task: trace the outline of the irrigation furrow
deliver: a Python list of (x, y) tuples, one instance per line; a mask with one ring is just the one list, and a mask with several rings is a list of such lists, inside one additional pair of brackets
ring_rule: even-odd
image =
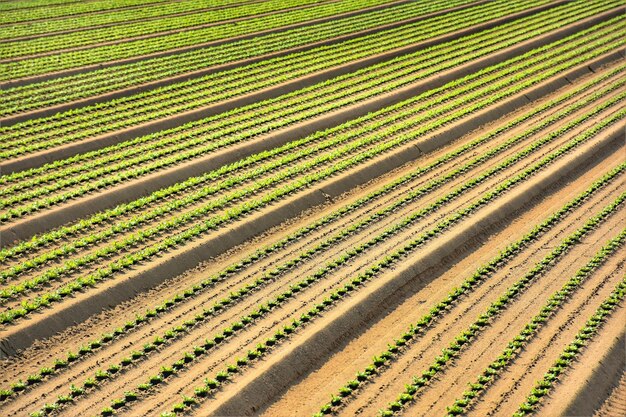
[[(421, 181), (416, 183), (411, 181), (407, 183), (405, 178), (410, 178), (422, 170), (415, 171), (407, 176), (403, 177), (397, 182), (403, 185), (396, 191), (391, 193), (387, 198), (366, 210), (357, 210), (350, 216), (345, 219), (346, 224), (351, 224), (363, 216), (372, 215), (376, 210), (380, 210), (384, 204), (388, 204), (394, 201), (394, 199), (402, 197), (406, 192), (432, 179), (450, 172), (450, 167), (442, 171), (436, 170)], [(295, 247), (291, 246), (292, 250), (286, 255), (291, 256), (291, 253), (295, 253), (306, 249), (307, 244), (312, 244), (319, 241), (320, 237), (304, 241)], [(259, 270), (263, 270), (268, 265), (274, 264), (283, 258), (278, 259), (271, 257), (265, 260), (262, 258), (254, 262)], [(337, 230), (337, 225), (331, 229), (322, 227), (319, 232), (322, 237)], [(526, 115), (516, 119), (516, 123), (506, 127), (514, 127), (521, 122), (527, 119)], [(222, 289), (218, 288), (217, 291), (227, 293), (232, 286), (232, 284)], [(450, 156), (439, 159), (432, 158), (436, 167), (439, 163), (437, 160), (445, 160), (450, 158)], [(464, 146), (469, 149), (474, 149), (476, 153), (481, 153), (481, 148), (470, 147)], [(531, 114), (541, 114), (541, 108), (532, 110)], [(501, 135), (507, 133), (507, 129), (501, 129), (498, 133)], [(478, 140), (483, 141), (491, 137), (488, 135)], [(469, 161), (469, 157), (466, 157), (458, 163)], [(251, 280), (250, 275), (246, 275), (244, 279)], [(565, 95), (565, 97), (570, 97), (570, 95)], [(487, 148), (485, 152), (491, 149)], [(391, 191), (395, 191), (392, 187)], [(193, 307), (188, 308), (193, 310)], [(183, 290), (181, 288), (181, 295)]]
[[(310, 308), (310, 306), (315, 304), (317, 302), (319, 303), (323, 298), (325, 296), (329, 296), (328, 292), (333, 290), (333, 289), (338, 287), (334, 286), (333, 288), (325, 290), (314, 299), (310, 301), (310, 302), (306, 308)], [(288, 313), (288, 316), (293, 317), (298, 317), (298, 315), (303, 311), (301, 311), (304, 306), (302, 306), (299, 302), (298, 304), (299, 308), (293, 304), (295, 301), (290, 304), (294, 307), (290, 309), (288, 307), (287, 311), (293, 311), (293, 315)], [(496, 194), (497, 196), (497, 192), (494, 194), (487, 194), (492, 196), (490, 197), (485, 197), (481, 200), (460, 211), (461, 212), (467, 212), (467, 210), (473, 210), (472, 206), (473, 207), (477, 207), (476, 204), (479, 206), (484, 203), (485, 199), (484, 198), (488, 198), (486, 199), (493, 198)], [(351, 290), (349, 289), (348, 292), (354, 290), (354, 286), (351, 284), (349, 284), (351, 278), (354, 277), (354, 274), (345, 274), (343, 278), (343, 279), (348, 281), (347, 286), (347, 288), (352, 288)], [(452, 217), (447, 219), (442, 222), (440, 222), (438, 226), (430, 230), (441, 230), (442, 225), (446, 224), (450, 224), (450, 219), (459, 218), (454, 215)], [(425, 233), (421, 235), (416, 239), (418, 240), (411, 240), (411, 242), (416, 242), (430, 239), (429, 235), (430, 236), (432, 236), (429, 231), (429, 233)], [(395, 259), (395, 256), (390, 257), (388, 256), (381, 261), (381, 265), (389, 265), (390, 261), (393, 265), (393, 259)], [(371, 271), (373, 270), (369, 269), (364, 272), (362, 272), (358, 276), (362, 278), (360, 279), (365, 279), (362, 277), (367, 277), (368, 275), (367, 271)], [(511, 180), (507, 183), (506, 184), (511, 184), (517, 182), (515, 181), (519, 181), (520, 176), (517, 176), (516, 179)], [(242, 346), (240, 345), (251, 346), (248, 344), (243, 343), (240, 339), (236, 345), (238, 347)], [(392, 252), (392, 255), (397, 253), (401, 253), (407, 249), (399, 249), (400, 252), (396, 251), (397, 252)], [(305, 291), (305, 290), (302, 286), (302, 282), (307, 282), (305, 281), (301, 281), (300, 285), (303, 289), (300, 291)], [(500, 190), (507, 189), (505, 184), (504, 188), (500, 187), (499, 188)], [(341, 286), (338, 293), (341, 294), (343, 293), (340, 291), (347, 291), (345, 290), (341, 290)], [(223, 361), (219, 361), (219, 365), (223, 366)], [(275, 323), (276, 323), (277, 319), (275, 319), (270, 322)], [(389, 252), (388, 251), (383, 254), (380, 255), (384, 257), (384, 254), (388, 254)], [(545, 161), (550, 160), (550, 158), (546, 159), (543, 160)], [(297, 288), (297, 286), (295, 287), (293, 286), (289, 288)], [(283, 311), (282, 308), (281, 310), (277, 310), (278, 312)], [(377, 275), (377, 272), (374, 272), (374, 275)], [(374, 269), (374, 271), (378, 271), (378, 269)], [(305, 287), (309, 287), (308, 283)], [(416, 243), (411, 243), (412, 246)], [(338, 284), (340, 285), (343, 283), (341, 282)], [(408, 240), (404, 240), (405, 243)], [(339, 296), (339, 299), (341, 299), (341, 296)], [(196, 369), (195, 366), (194, 364), (194, 369)], [(445, 230), (445, 225), (443, 230)], [(371, 267), (374, 268), (378, 268), (376, 267)], [(256, 321), (253, 322), (256, 324)], [(166, 395), (166, 397), (170, 397), (168, 396)], [(532, 172), (532, 168), (531, 171), (529, 172)], [(436, 232), (435, 235), (437, 234)], [(358, 269), (357, 272), (358, 274)]]
[[(9, 292), (5, 292), (5, 296), (10, 296), (17, 293), (22, 292), (23, 290), (21, 286), (19, 287), (13, 286), (7, 290)], [(34, 289), (41, 282), (50, 282), (50, 278), (52, 278), (52, 276), (47, 277), (49, 278), (45, 278), (45, 281), (41, 281), (39, 278), (37, 281), (32, 281), (32, 284), (28, 284), (28, 286)], [(82, 265), (80, 262), (79, 264), (73, 263), (66, 264), (66, 269), (68, 265), (70, 267), (73, 269), (79, 268), (83, 265), (85, 264), (86, 260), (91, 259), (89, 258), (82, 258), (84, 259)], [(114, 253), (114, 250), (119, 250), (119, 246), (112, 246), (111, 249), (106, 252), (103, 253), (102, 251), (98, 252), (98, 256), (109, 255), (107, 254)], [(99, 277), (96, 279), (102, 279), (103, 277), (99, 271), (91, 274), (90, 277)], [(126, 241), (125, 245), (135, 245), (137, 241), (137, 238), (133, 238), (132, 240), (128, 241)], [(161, 223), (165, 226), (159, 226), (162, 227), (171, 227), (166, 225), (170, 224), (175, 225), (179, 223), (179, 221), (175, 219), (173, 224), (170, 220), (170, 223)], [(173, 237), (176, 238), (178, 236), (182, 236), (180, 235), (171, 235), (172, 237), (168, 236), (166, 237), (164, 241), (166, 242)], [(147, 232), (148, 234), (147, 236), (153, 235), (155, 232), (151, 231), (147, 231), (150, 229), (144, 231), (144, 236)], [(63, 294), (67, 295), (68, 293), (62, 287), (58, 290)], [(125, 262), (123, 259), (127, 259), (128, 258), (123, 258), (117, 263), (119, 266), (119, 262), (122, 262), (121, 266), (125, 266)], [(86, 282), (84, 283), (80, 283), (79, 286), (74, 288), (82, 288), (84, 287)], [(292, 168), (289, 170), (285, 172), (290, 176), (292, 175), (291, 172), (294, 168)], [(317, 159), (322, 161), (328, 157), (321, 156)], [(271, 198), (272, 194), (267, 195), (267, 193), (264, 198)], [(145, 250), (152, 250), (150, 246), (149, 248), (143, 250), (145, 253)], [(378, 148), (375, 148), (370, 151), (377, 151)], [(350, 164), (352, 159), (350, 159), (346, 161)], [(195, 214), (195, 211), (191, 211), (188, 213)], [(238, 196), (237, 191), (235, 191), (235, 196)], [(203, 227), (201, 223), (199, 226), (194, 226), (197, 227)], [(406, 140), (406, 138), (401, 138), (402, 141)], [(57, 276), (60, 274), (56, 273), (54, 274)], [(297, 168), (302, 169), (302, 166)], [(274, 179), (270, 180), (273, 181), (277, 181)], [(214, 206), (209, 206), (210, 209)], [(132, 262), (130, 265), (131, 265), (136, 262)], [(90, 281), (94, 278), (89, 278)], [(191, 229), (187, 229), (190, 230), (194, 230), (193, 228)], [(491, 101), (487, 101), (488, 104)], [(155, 231), (160, 229), (154, 229)], [(441, 123), (441, 120), (438, 122)], [(423, 125), (421, 128), (423, 129)], [(283, 176), (284, 178), (284, 174), (282, 174)], [(141, 251), (138, 253), (142, 253)], [(129, 264), (126, 264), (127, 267), (128, 265)], [(523, 75), (520, 76), (523, 77)], [(128, 255), (125, 256), (128, 257)], [(67, 286), (64, 287), (67, 288)], [(207, 209), (202, 209), (205, 210)], [(92, 257), (94, 256), (93, 254)], [(93, 275), (96, 274), (98, 275)], [(71, 294), (71, 289), (70, 292)]]
[[(512, 319), (523, 320), (524, 314), (516, 310), (517, 307), (510, 309), (507, 303), (515, 301), (512, 306), (528, 306), (541, 297), (548, 297), (542, 282), (558, 285), (558, 280), (542, 279), (547, 269), (552, 276), (553, 263), (565, 256), (576, 256), (576, 251), (569, 255), (570, 247), (578, 242), (576, 237), (568, 237), (523, 277), (514, 276), (510, 287), (504, 290), (504, 295), (498, 298), (502, 292), (492, 293), (489, 298), (493, 301), (477, 301), (470, 299), (468, 303), (476, 303), (479, 312), (470, 312), (470, 316), (464, 320), (465, 325), (474, 322), (466, 329), (461, 322), (457, 328), (462, 331), (451, 342), (449, 338), (457, 332), (449, 332), (441, 342), (427, 351), (419, 350), (419, 360), (414, 358), (414, 363), (402, 372), (410, 375), (412, 370), (423, 369), (425, 372), (418, 373), (412, 381), (404, 378), (404, 382), (410, 384), (404, 393), (410, 396), (395, 401), (386, 407), (388, 412), (409, 407), (414, 412), (428, 412), (424, 407), (433, 395), (437, 398), (437, 392), (444, 393), (449, 386), (444, 383), (448, 366), (458, 366), (456, 357), (460, 355), (464, 358), (473, 359), (472, 350), (477, 342), (484, 348), (495, 340), (490, 333), (499, 330), (500, 323), (507, 328)], [(584, 237), (599, 224), (597, 218), (605, 218), (614, 208), (589, 220), (583, 228), (579, 229), (570, 236)], [(620, 219), (612, 221), (601, 229), (599, 240), (601, 245), (604, 234)], [(480, 311), (484, 311), (485, 306), (489, 306), (486, 313), (476, 318)], [(568, 262), (558, 263), (567, 268), (573, 267)], [(620, 195), (620, 201), (624, 201), (624, 196)], [(447, 347), (441, 351), (441, 344)], [(540, 284), (533, 284), (537, 279)], [(437, 390), (435, 394), (431, 394), (433, 390)], [(396, 381), (395, 386), (401, 385)], [(482, 343), (481, 340), (490, 341)], [(438, 352), (439, 356), (433, 358)], [(486, 332), (484, 337), (481, 332)], [(556, 276), (560, 275), (557, 271)]]

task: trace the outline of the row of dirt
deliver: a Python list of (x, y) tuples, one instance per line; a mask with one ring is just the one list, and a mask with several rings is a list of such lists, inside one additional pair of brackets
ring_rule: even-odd
[[(485, 83), (485, 96), (468, 98), (483, 86), (435, 105), (432, 99), (454, 91), (452, 86), (441, 93), (319, 137), (302, 146), (232, 170), (141, 206), (131, 204), (190, 176), (186, 162), (135, 180), (122, 197), (124, 184), (93, 190), (83, 197), (49, 208), (1, 229), (0, 314), (2, 318), (94, 275), (98, 280), (0, 325), (0, 412), (1, 416), (48, 415), (217, 416), (370, 415), (448, 415), (477, 379), (565, 284), (581, 270), (587, 274), (462, 413), (477, 416), (513, 415), (615, 288), (624, 285), (626, 248), (621, 243), (595, 270), (584, 268), (601, 249), (624, 233), (626, 172), (624, 132), (626, 118), (623, 52), (609, 51), (599, 57), (550, 76), (501, 100)], [(620, 301), (534, 410), (540, 415), (620, 415), (624, 407), (624, 301)], [(198, 175), (332, 127), (441, 86), (612, 17), (613, 10), (421, 80), (417, 75), (400, 88), (258, 137), (194, 170)], [(475, 332), (450, 360), (438, 361), (460, 335)], [(103, 221), (94, 221), (105, 209), (129, 202), (128, 210)], [(150, 249), (197, 230), (205, 231), (151, 255)], [(407, 396), (400, 397), (421, 375), (434, 369), (434, 377)], [(492, 311), (507, 296), (505, 305), (480, 326), (474, 324), (481, 314)], [(489, 270), (483, 267), (516, 244), (520, 247)], [(378, 147), (411, 135), (416, 137), (377, 155)], [(420, 328), (385, 360), (393, 345), (414, 328)], [(310, 75), (314, 81), (345, 70), (333, 68)], [(40, 234), (58, 230), (58, 238), (37, 244)], [(419, 44), (391, 53), (391, 59), (426, 46)], [(452, 120), (422, 134), (425, 125), (448, 117)], [(326, 148), (321, 145), (350, 133), (355, 136)], [(489, 22), (461, 31), (468, 34), (497, 23)], [(541, 271), (520, 287), (519, 281), (534, 269)], [(109, 136), (132, 138), (133, 132), (112, 131)], [(120, 267), (131, 256), (145, 256), (144, 260)], [(428, 42), (436, 43), (462, 36), (455, 33)], [(369, 138), (373, 141), (351, 149), (343, 147)], [(310, 152), (283, 163), (283, 158), (301, 151)], [(174, 127), (186, 121), (174, 116), (167, 122)], [(62, 158), (51, 150), (42, 161)], [(276, 167), (264, 173), (258, 168), (274, 162)], [(330, 175), (323, 174), (341, 164), (347, 167)], [(480, 271), (482, 279), (470, 284), (468, 279)], [(454, 111), (476, 109), (453, 119)], [(527, 80), (521, 78), (506, 87), (515, 88)], [(81, 185), (72, 185), (57, 192), (75, 191)], [(366, 68), (374, 61), (346, 65)], [(119, 200), (104, 201), (117, 190)], [(185, 198), (189, 204), (169, 210)], [(415, 112), (395, 121), (407, 109)], [(461, 287), (464, 295), (450, 296)], [(370, 151), (376, 157), (360, 160)], [(181, 225), (175, 219), (190, 215)], [(317, 174), (322, 180), (306, 183)], [(554, 252), (566, 241), (566, 250)]]

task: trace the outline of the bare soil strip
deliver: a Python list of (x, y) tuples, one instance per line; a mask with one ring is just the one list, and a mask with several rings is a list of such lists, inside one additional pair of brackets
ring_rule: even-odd
[[(131, 190), (123, 188), (118, 191), (113, 191), (105, 197), (100, 196), (88, 197), (84, 204), (76, 204), (53, 210), (43, 215), (4, 226), (0, 230), (4, 237), (0, 245), (5, 246), (18, 240), (28, 239), (35, 234), (66, 223), (74, 218), (92, 213), (128, 200), (129, 195), (138, 197), (157, 187), (162, 187), (190, 174), (185, 168), (175, 168), (168, 174), (158, 174), (152, 181), (152, 186), (139, 183), (130, 186)], [(462, 76), (495, 62), (492, 56), (485, 59), (439, 75), (402, 89), (394, 94), (387, 94), (341, 111), (339, 115), (333, 114), (313, 122), (316, 130), (327, 127), (369, 112), (376, 108), (393, 104), (425, 90), (442, 85), (458, 76)], [(471, 130), (483, 123), (488, 123), (508, 110), (532, 100), (542, 97), (560, 87), (573, 81), (587, 70), (588, 65), (582, 65), (548, 81), (542, 83), (523, 94), (519, 94), (496, 105), (491, 112), (479, 114), (473, 122), (466, 125), (458, 126), (448, 134), (436, 137), (430, 142), (420, 148), (426, 152), (434, 150), (438, 143), (445, 142), (464, 131)], [(274, 137), (255, 141), (252, 145), (227, 151), (225, 155), (216, 157), (220, 165), (276, 145), (274, 140), (281, 144), (293, 139), (291, 133), (299, 130), (302, 126), (296, 126), (278, 134)], [(71, 144), (25, 158), (9, 161), (9, 165), (21, 164), (21, 168), (28, 168), (22, 164), (40, 163), (36, 160), (60, 157), (58, 153), (84, 152), (87, 145), (98, 146), (103, 145), (102, 141), (113, 140), (122, 140), (115, 136), (109, 136), (87, 143)], [(619, 59), (620, 53), (611, 53), (595, 60), (600, 63)], [(155, 126), (172, 122), (167, 119), (163, 122), (157, 122), (150, 124)], [(537, 42), (532, 40), (525, 48), (536, 46)], [(508, 50), (503, 58), (515, 52)], [(201, 116), (192, 111), (194, 118)], [(140, 190), (144, 190), (138, 195), (132, 194)], [(395, 163), (404, 163), (402, 158)], [(237, 99), (230, 102), (241, 101)], [(202, 167), (207, 167), (205, 162)]]
[[(626, 270), (626, 171), (624, 133), (626, 122), (623, 50), (615, 50), (623, 34), (606, 27), (593, 37), (567, 39), (564, 47), (546, 48), (518, 58), (526, 65), (510, 66), (508, 59), (621, 14), (623, 6), (483, 57), (420, 80), (416, 72), (401, 73), (411, 80), (388, 86), (396, 77), (374, 85), (382, 92), (324, 113), (328, 107), (278, 131), (249, 136), (180, 164), (158, 165), (157, 171), (112, 186), (74, 194), (82, 184), (69, 181), (38, 192), (37, 187), (82, 174), (83, 165), (52, 176), (4, 180), (2, 218), (10, 208), (66, 196), (68, 201), (28, 212), (0, 229), (0, 416), (94, 415), (171, 416), (347, 416), (444, 415), (495, 416), (515, 414), (549, 370), (566, 369), (533, 406), (539, 415), (622, 416), (626, 409), (625, 342), (626, 307), (611, 294), (623, 295)], [(234, 100), (4, 162), (0, 167), (16, 171), (125, 140), (286, 92), (441, 42), (446, 36), (329, 69)], [(611, 313), (565, 369), (557, 362), (599, 307)], [(189, 149), (205, 143), (173, 136), (157, 144), (170, 151), (189, 140)], [(98, 154), (86, 161), (108, 165), (116, 158)], [(467, 28), (469, 34), (510, 17)], [(331, 104), (341, 96), (317, 92)], [(564, 2), (560, 0), (541, 6), (546, 9)], [(100, 211), (127, 201), (114, 210)]]
[[(597, 411), (593, 416), (600, 417), (617, 417), (626, 414), (626, 374), (622, 371), (622, 376), (617, 386), (614, 387), (609, 396), (601, 407)], [(617, 352), (615, 356), (619, 357), (626, 342), (626, 338), (623, 332), (621, 336), (615, 337), (613, 344), (613, 350)], [(623, 324), (626, 317), (623, 317), (624, 312), (619, 312), (616, 314), (617, 320), (616, 318), (617, 323), (607, 323), (607, 327), (616, 328)], [(624, 359), (617, 359), (619, 366), (621, 360), (622, 360), (622, 370), (626, 365), (623, 360)], [(620, 369), (617, 365), (615, 369)], [(606, 340), (607, 336), (603, 335)]]

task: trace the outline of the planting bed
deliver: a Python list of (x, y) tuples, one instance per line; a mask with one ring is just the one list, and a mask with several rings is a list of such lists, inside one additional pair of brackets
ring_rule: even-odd
[(88, 415), (309, 416), (430, 416), (621, 415), (625, 407), (626, 273), (626, 85), (624, 0), (447, 0), (429, 1), (367, 0), (73, 1), (8, 0), (0, 3), (0, 322), (0, 416)]

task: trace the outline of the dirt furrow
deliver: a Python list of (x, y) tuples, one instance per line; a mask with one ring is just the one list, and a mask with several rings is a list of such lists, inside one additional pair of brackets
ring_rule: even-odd
[[(595, 245), (585, 245), (582, 249), (582, 254), (575, 255), (576, 248), (566, 258), (565, 263), (561, 262), (530, 288), (474, 341), (470, 348), (463, 351), (460, 357), (423, 391), (404, 412), (410, 415), (439, 415), (446, 412), (445, 407), (449, 405), (467, 389), (467, 385), (503, 350), (511, 337), (519, 332), (545, 301), (550, 294), (560, 288), (565, 279), (586, 263), (585, 252), (588, 247), (601, 247), (606, 237), (611, 235), (616, 226), (614, 218), (612, 223), (602, 228), (599, 239), (595, 240)], [(385, 407), (387, 403), (393, 401), (404, 388), (404, 383), (410, 383), (410, 376), (417, 375), (427, 369), (444, 347), (453, 341), (453, 337), (469, 325), (503, 291), (496, 291), (490, 299), (481, 300), (469, 311), (464, 324), (459, 327), (448, 325), (445, 338), (432, 348), (419, 350), (419, 356), (409, 363), (404, 364), (405, 377), (385, 389), (381, 399), (385, 400), (379, 407)], [(397, 367), (395, 375), (402, 374)], [(519, 277), (513, 277), (513, 282)]]
[[(272, 260), (268, 261), (268, 262), (272, 262), (270, 261)], [(124, 323), (119, 323), (122, 324)], [(443, 151), (442, 150), (442, 152), (443, 152)], [(436, 156), (436, 155), (435, 154), (435, 156)]]
[[(599, 409), (598, 409), (594, 415), (596, 417), (617, 417), (626, 413), (626, 373), (622, 372), (622, 376), (618, 384), (614, 387), (609, 396)], [(620, 323), (624, 323), (626, 319), (624, 316), (624, 310), (622, 307), (615, 316), (620, 320), (615, 327), (619, 328)], [(620, 337), (616, 337), (619, 346), (623, 345), (619, 343)], [(607, 326), (611, 326), (610, 322)], [(621, 338), (623, 341), (623, 333)], [(621, 369), (625, 369), (623, 365)]]
[[(299, 266), (298, 270), (280, 278), (279, 282), (264, 289), (251, 300), (247, 301), (243, 306), (236, 307), (232, 312), (226, 312), (229, 318), (225, 319), (223, 314), (218, 317), (220, 324), (242, 314), (239, 308), (244, 309), (254, 305), (279, 289), (283, 289), (310, 273), (314, 272), (319, 266), (329, 261), (338, 254), (346, 251), (353, 247), (369, 235), (373, 235), (384, 227), (394, 222), (396, 218), (410, 214), (417, 207), (427, 205), (439, 195), (444, 194), (449, 190), (445, 188), (437, 193), (413, 204), (402, 208), (394, 213), (394, 217), (364, 230), (360, 234), (341, 242), (330, 251), (326, 252)], [(165, 323), (172, 323), (159, 320), (136, 334), (132, 335), (131, 339), (125, 339), (110, 348), (118, 351), (114, 358), (107, 358), (107, 361), (114, 360), (118, 361), (132, 350), (140, 347), (149, 340), (148, 336), (153, 337), (156, 329), (165, 327)], [(177, 309), (173, 313), (178, 321), (191, 318), (199, 312), (199, 306), (212, 304), (217, 298), (219, 293), (226, 294), (235, 287), (235, 283), (228, 283), (194, 302), (187, 306), (184, 318)], [(413, 230), (408, 234), (398, 236), (396, 241), (368, 252), (368, 257), (380, 257), (389, 252), (401, 242), (407, 240), (413, 235), (443, 216), (445, 212), (432, 219), (425, 219), (425, 223), (419, 228)], [(462, 196), (466, 201), (470, 201), (513, 174), (516, 171), (504, 173), (479, 189)], [(358, 264), (350, 266), (350, 274), (355, 275), (361, 267), (368, 264), (367, 260)], [(462, 202), (446, 206), (446, 212), (458, 209), (463, 206)], [(97, 354), (90, 362), (104, 362)], [(42, 387), (43, 391), (55, 397), (49, 388)], [(252, 281), (258, 277), (251, 274), (245, 280)], [(164, 361), (158, 357), (153, 360), (158, 364)], [(174, 346), (173, 350), (177, 355), (181, 349)], [(23, 399), (28, 403), (32, 402), (30, 396)], [(186, 341), (180, 341), (187, 346), (193, 345)], [(522, 168), (517, 166), (513, 168), (517, 170)], [(455, 187), (454, 182), (449, 188)], [(119, 347), (123, 343), (124, 348)]]
[[(175, 346), (169, 346), (168, 349), (174, 349), (175, 354), (179, 354), (181, 349), (175, 348)], [(157, 361), (157, 363), (162, 364), (163, 362), (164, 361), (160, 358), (155, 358)], [(387, 249), (388, 252), (389, 248), (383, 248), (383, 250)], [(146, 369), (144, 368), (146, 367), (142, 367), (142, 370)], [(187, 345), (189, 345), (188, 341), (187, 343), (186, 341)], [(199, 339), (202, 340), (202, 337)], [(383, 253), (385, 253), (384, 251)], [(143, 373), (142, 375), (144, 375)]]
[[(399, 335), (428, 311), (436, 300), (443, 299), (449, 291), (500, 250), (509, 242), (517, 238), (537, 223), (538, 219), (559, 208), (565, 199), (585, 189), (584, 183), (590, 183), (595, 179), (593, 174), (582, 178), (579, 184), (570, 184), (547, 201), (515, 221), (506, 229), (490, 237), (485, 246), (468, 258), (436, 278), (433, 284), (418, 286), (406, 301), (389, 316), (379, 322), (369, 331), (329, 359), (325, 365), (283, 396), (283, 402), (279, 401), (267, 410), (268, 415), (290, 408), (284, 405), (295, 406), (294, 399), (305, 399), (304, 392), (320, 393), (310, 401), (306, 400), (307, 411), (316, 412), (329, 399), (331, 394), (336, 394), (339, 387), (371, 363), (371, 357), (380, 353), (393, 338)], [(345, 409), (341, 410), (342, 415), (371, 414), (395, 398), (410, 378), (402, 373), (419, 357), (423, 363), (430, 364), (427, 357), (422, 359), (425, 348), (437, 355), (446, 342), (445, 337), (451, 337), (457, 333), (449, 329), (455, 325), (461, 329), (464, 323), (475, 318), (476, 314), (469, 314), (475, 307), (476, 300), (486, 304), (485, 298), (493, 297), (500, 293), (506, 282), (517, 279), (523, 265), (530, 265), (545, 256), (553, 244), (572, 231), (590, 215), (589, 210), (596, 211), (609, 202), (619, 193), (620, 185), (615, 185), (609, 191), (573, 213), (575, 220), (566, 220), (563, 225), (534, 244), (504, 269), (500, 271), (452, 310), (447, 316), (410, 348), (413, 355), (405, 355), (389, 369), (358, 393), (355, 401), (351, 401)], [(379, 337), (383, 329), (390, 329), (387, 337)], [(598, 167), (594, 170), (596, 177), (605, 167)], [(335, 378), (336, 369), (340, 369), (342, 378)], [(388, 397), (381, 398), (383, 387), (385, 392), (389, 392)], [(374, 340), (378, 346), (368, 347)], [(511, 236), (512, 229), (518, 230)], [(612, 163), (618, 163), (618, 156)]]
[[(475, 416), (512, 415), (526, 398), (538, 380), (542, 378), (546, 370), (551, 366), (563, 350), (567, 346), (600, 304), (609, 294), (615, 286), (624, 276), (624, 257), (626, 250), (622, 249), (615, 254), (604, 266), (595, 271), (593, 276), (578, 289), (572, 298), (547, 324), (531, 342), (525, 346), (524, 350), (507, 369), (506, 373), (498, 378), (495, 384), (490, 387), (477, 405), (471, 409), (469, 414)], [(593, 248), (589, 247), (581, 254), (590, 258), (593, 254)], [(616, 230), (620, 228), (619, 221), (615, 226)], [(445, 406), (443, 401), (440, 406)]]

